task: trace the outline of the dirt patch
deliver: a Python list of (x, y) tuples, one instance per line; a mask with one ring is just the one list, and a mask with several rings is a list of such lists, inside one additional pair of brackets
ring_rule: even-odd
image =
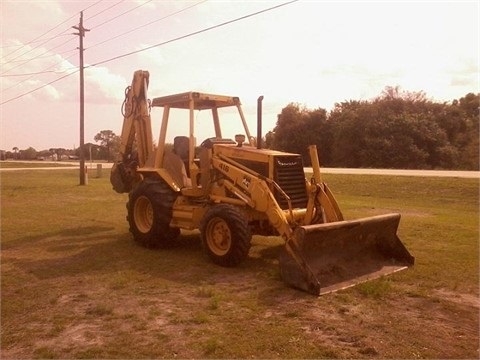
[(48, 238), (2, 250), (2, 358), (28, 359), (35, 358), (352, 358), (478, 358), (479, 300), (471, 294), (459, 294), (445, 290), (424, 290), (421, 296), (411, 296), (415, 292), (399, 281), (391, 280), (385, 290), (371, 294), (358, 287), (318, 297), (287, 287), (281, 280), (276, 257), (279, 247), (272, 247), (260, 242), (253, 245), (251, 257), (238, 268), (226, 269), (211, 264), (204, 257), (198, 245), (186, 244), (174, 249), (157, 251), (144, 249), (129, 241), (104, 236), (100, 239), (75, 239), (49, 252), (52, 239)]
[(434, 296), (438, 297), (447, 301), (453, 302), (460, 305), (470, 306), (474, 307), (478, 309), (480, 308), (480, 298), (472, 294), (468, 294), (460, 293), (449, 291), (445, 289), (438, 290), (433, 291)]
[[(456, 299), (468, 299), (461, 302), (440, 301), (432, 298), (410, 297), (388, 297), (379, 302), (367, 298), (356, 304), (347, 303), (339, 307), (333, 303), (328, 312), (310, 309), (308, 325), (304, 326), (303, 330), (316, 341), (327, 343), (329, 347), (342, 357), (362, 358), (367, 357), (396, 358), (451, 358), (478, 357), (478, 303), (472, 306), (471, 301), (471, 296), (467, 294), (460, 294)], [(466, 349), (470, 349), (469, 355), (465, 354)]]

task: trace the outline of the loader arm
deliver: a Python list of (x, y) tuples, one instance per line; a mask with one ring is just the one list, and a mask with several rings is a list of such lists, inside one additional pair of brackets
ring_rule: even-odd
[(345, 220), (339, 206), (331, 190), (323, 180), (321, 176), (320, 167), (316, 145), (311, 145), (308, 147), (313, 173), (313, 177), (309, 192), (309, 202), (307, 205), (307, 215), (304, 224), (309, 225), (312, 223), (313, 211), (322, 211), (322, 223), (327, 223)]
[[(233, 160), (220, 155), (212, 157), (212, 166), (226, 177), (224, 181), (226, 187), (247, 205), (260, 212), (265, 213), (269, 221), (272, 225), (285, 240), (285, 246), (284, 250), (289, 258), (295, 262), (297, 268), (301, 270), (302, 275), (305, 279), (302, 286), (307, 292), (318, 294), (320, 291), (320, 285), (314, 273), (301, 253), (298, 243), (294, 234), (294, 229), (290, 224), (285, 213), (281, 208), (270, 189), (267, 183), (273, 181), (251, 170), (244, 167)], [(291, 205), (289, 211), (292, 212)]]
[(124, 118), (120, 140), (119, 158), (112, 169), (111, 182), (115, 190), (120, 193), (129, 192), (137, 178), (136, 168), (140, 167), (144, 167), (154, 152), (149, 102), (147, 97), (147, 93), (149, 81), (149, 71), (137, 70), (134, 74), (131, 86), (127, 87), (125, 93), (125, 99), (122, 107), (122, 111)]
[[(292, 209), (282, 210), (271, 189), (271, 184), (278, 186), (274, 181), (253, 171), (225, 155), (217, 154), (212, 157), (212, 166), (224, 176), (224, 185), (228, 189), (248, 206), (266, 215), (270, 223), (286, 241), (279, 258), (281, 275), (286, 283), (316, 295), (328, 293), (349, 287), (361, 282), (405, 269), (414, 264), (414, 260), (396, 234), (400, 218), (400, 214), (390, 214), (346, 221), (343, 216), (331, 191), (321, 178), (320, 169), (315, 146), (310, 146), (314, 176), (311, 183), (307, 185), (309, 196), (305, 218), (299, 219), (292, 216)], [(321, 213), (322, 217), (312, 216), (312, 212)]]

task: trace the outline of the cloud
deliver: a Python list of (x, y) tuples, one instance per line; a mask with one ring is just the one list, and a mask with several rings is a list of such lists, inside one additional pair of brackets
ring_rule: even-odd
[[(51, 26), (46, 27), (45, 24), (51, 24), (53, 19), (63, 19), (67, 16), (62, 9), (60, 0), (52, 0), (50, 1), (2, 1), (2, 15), (1, 19), (2, 23), (2, 42), (5, 40), (17, 40), (22, 43), (26, 43), (36, 38), (40, 35), (45, 33), (46, 30), (51, 28)], [(58, 28), (56, 33), (54, 30), (48, 35), (53, 36), (63, 29)], [(23, 23), (23, 27), (18, 25)]]
[(456, 68), (450, 70), (447, 74), (449, 77), (450, 81), (448, 85), (452, 87), (461, 88), (466, 90), (469, 89), (474, 92), (480, 92), (480, 70), (479, 63), (474, 61), (473, 59), (465, 59), (460, 62)]
[(105, 67), (93, 67), (85, 69), (85, 93), (86, 101), (98, 104), (118, 104), (124, 97), (124, 90), (128, 83), (126, 79), (119, 75), (111, 73), (109, 69)]
[(475, 82), (472, 78), (467, 76), (463, 76), (459, 75), (460, 76), (455, 76), (451, 78), (450, 84), (451, 86), (470, 87), (475, 87), (476, 84), (478, 90), (478, 83), (475, 83)]
[[(163, 49), (160, 47), (155, 47), (150, 49), (143, 51), (139, 53), (139, 57), (140, 63), (147, 63), (154, 67), (158, 67), (163, 66), (166, 62), (163, 53)], [(138, 46), (136, 50), (140, 50), (148, 48), (154, 45), (152, 44), (147, 44), (143, 43)]]
[(51, 85), (47, 85), (42, 89), (36, 95), (40, 100), (51, 101), (60, 100), (61, 96), (61, 95), (57, 89)]

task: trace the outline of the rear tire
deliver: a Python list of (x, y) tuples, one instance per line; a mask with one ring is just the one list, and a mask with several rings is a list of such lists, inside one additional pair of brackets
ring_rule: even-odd
[(127, 204), (127, 219), (129, 223), (131, 233), (133, 234), (134, 240), (143, 246), (150, 248), (161, 247), (163, 248), (171, 246), (180, 234), (179, 228), (171, 228), (169, 224), (172, 218), (172, 210), (177, 194), (162, 180), (146, 178), (133, 189), (129, 194), (129, 200)]
[(226, 204), (220, 204), (213, 207), (208, 210), (201, 224), (200, 228), (203, 248), (212, 261), (217, 264), (226, 267), (232, 267), (237, 265), (247, 257), (251, 246), (251, 240), (252, 236), (248, 226), (248, 222), (241, 212), (234, 206)]

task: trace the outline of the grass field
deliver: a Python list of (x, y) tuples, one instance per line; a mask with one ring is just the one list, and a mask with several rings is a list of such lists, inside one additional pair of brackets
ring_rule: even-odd
[(325, 175), (325, 179), (333, 190), (347, 218), (351, 219), (389, 212), (402, 213), (399, 236), (416, 259), (415, 267), (391, 276), (318, 298), (285, 286), (280, 277), (277, 258), (283, 240), (275, 237), (254, 237), (249, 258), (237, 268), (225, 269), (210, 263), (203, 253), (197, 232), (183, 232), (177, 247), (167, 250), (147, 250), (135, 244), (130, 235), (125, 217), (127, 196), (115, 193), (111, 188), (106, 170), (103, 178), (89, 178), (89, 186), (78, 186), (78, 172), (73, 170), (1, 172), (1, 357), (5, 359), (58, 358), (275, 358), (479, 358), (479, 185), (476, 179), (335, 175)]

